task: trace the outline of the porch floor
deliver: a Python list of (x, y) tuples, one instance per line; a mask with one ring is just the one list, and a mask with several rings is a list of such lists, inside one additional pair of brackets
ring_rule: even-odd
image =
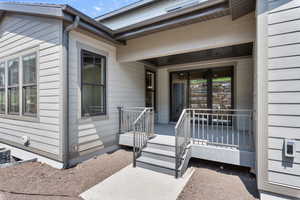
[[(207, 130), (203, 135), (200, 133), (193, 138), (192, 147), (192, 157), (197, 158), (237, 165), (249, 167), (254, 167), (255, 155), (251, 147), (243, 145), (245, 142), (244, 141), (248, 136), (248, 132), (236, 131), (229, 131), (226, 136), (222, 133), (222, 129), (217, 128)], [(175, 145), (175, 124), (155, 124), (154, 131), (157, 136), (151, 140), (161, 144)], [(128, 132), (120, 135), (119, 144), (127, 146), (133, 146), (133, 132)], [(231, 145), (226, 145), (226, 143), (231, 143), (232, 139), (235, 141), (239, 140), (239, 148)], [(207, 137), (207, 141), (203, 140), (196, 139), (196, 138), (202, 138), (206, 139)], [(239, 134), (241, 135), (239, 138), (235, 137)], [(223, 144), (217, 143), (222, 141)]]
[(154, 130), (156, 134), (161, 135), (171, 136), (175, 136), (175, 124), (160, 124), (158, 123), (154, 125)]

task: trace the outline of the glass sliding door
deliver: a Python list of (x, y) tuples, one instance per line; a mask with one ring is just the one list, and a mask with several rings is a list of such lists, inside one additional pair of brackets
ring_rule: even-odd
[(190, 91), (189, 98), (189, 107), (195, 109), (207, 109), (209, 105), (208, 104), (208, 84), (207, 73), (204, 71), (195, 71), (189, 73), (189, 83), (190, 83), (189, 87)]
[(188, 73), (184, 72), (181, 72), (177, 73), (171, 73), (171, 102), (172, 106), (171, 107), (171, 111), (170, 120), (174, 122), (178, 120), (182, 112), (182, 110), (188, 107)]
[(214, 109), (232, 109), (233, 101), (233, 90), (232, 92), (233, 86), (233, 80), (232, 71), (230, 70), (215, 70), (213, 71), (212, 84), (212, 106), (210, 106)]
[(198, 70), (179, 72), (171, 72), (171, 104), (170, 121), (176, 122), (179, 118), (181, 113), (184, 108), (201, 109), (233, 109), (233, 67), (219, 67), (221, 68), (205, 69)]

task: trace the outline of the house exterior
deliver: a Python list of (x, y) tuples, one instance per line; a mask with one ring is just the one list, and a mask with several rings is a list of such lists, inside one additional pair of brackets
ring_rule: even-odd
[[(165, 165), (160, 156), (165, 156), (176, 170), (163, 166), (164, 172), (180, 172), (192, 157), (251, 167), (256, 170), (258, 187), (262, 199), (287, 199), (300, 198), (300, 142), (299, 127), (300, 83), (299, 57), (300, 2), (296, 0), (253, 1), (249, 0), (179, 0), (173, 1), (143, 0), (108, 14), (93, 19), (66, 5), (10, 3), (0, 2), (0, 147), (10, 148), (14, 156), (24, 159), (35, 158), (59, 168), (69, 167), (93, 156), (116, 149), (121, 145), (134, 146), (134, 164), (146, 167), (148, 161), (160, 160), (161, 165)], [(157, 143), (160, 137), (173, 144)], [(164, 135), (153, 139), (145, 133)]]

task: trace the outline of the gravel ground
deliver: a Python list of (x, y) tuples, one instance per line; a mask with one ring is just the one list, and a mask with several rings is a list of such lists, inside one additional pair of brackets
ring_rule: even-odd
[(217, 163), (201, 160), (192, 159), (189, 165), (195, 169), (194, 173), (177, 200), (243, 200), (250, 200), (259, 199), (256, 182), (254, 175), (250, 174), (248, 168), (245, 168)]
[(107, 178), (118, 171), (131, 163), (132, 159), (132, 152), (122, 149), (110, 154), (105, 154), (80, 164), (73, 168), (65, 170), (61, 170), (55, 169), (45, 164), (36, 162), (30, 163), (25, 163), (17, 166), (0, 169), (0, 200), (79, 200), (79, 194), (91, 187)]

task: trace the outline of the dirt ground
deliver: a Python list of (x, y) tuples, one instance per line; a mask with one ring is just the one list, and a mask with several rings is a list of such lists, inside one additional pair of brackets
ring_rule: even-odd
[(73, 168), (65, 170), (61, 170), (55, 169), (47, 165), (36, 162), (34, 163), (27, 163), (12, 167), (0, 169), (0, 200), (79, 200), (79, 194), (110, 176), (131, 163), (132, 159), (132, 152), (122, 149), (110, 154), (105, 154), (80, 164)]
[[(110, 154), (105, 154), (85, 162), (73, 168), (65, 170), (61, 170), (55, 169), (45, 164), (37, 163), (27, 163), (17, 166), (0, 169), (0, 200), (80, 200), (79, 194), (107, 178), (132, 162), (132, 152), (124, 149), (122, 149)], [(189, 165), (196, 170), (177, 200), (251, 200), (258, 199), (258, 195), (255, 177), (249, 173), (249, 169), (200, 160), (192, 159)]]
[(259, 199), (256, 182), (255, 176), (249, 173), (249, 169), (247, 168), (240, 167), (195, 159), (191, 159), (190, 166), (194, 167), (195, 171), (191, 178), (179, 196), (177, 200), (250, 200)]

